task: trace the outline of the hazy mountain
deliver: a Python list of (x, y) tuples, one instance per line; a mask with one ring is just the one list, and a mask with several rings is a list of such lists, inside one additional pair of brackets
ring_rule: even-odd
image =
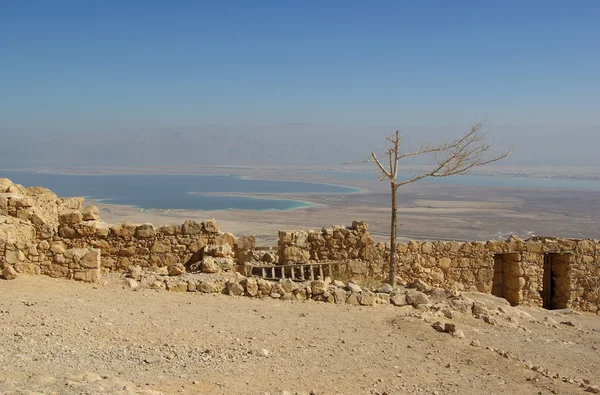
[[(229, 127), (212, 125), (200, 127), (142, 130), (79, 131), (75, 132), (19, 131), (0, 129), (0, 168), (42, 167), (186, 165), (241, 165), (298, 165), (305, 164), (338, 165), (365, 157), (374, 149), (385, 149), (385, 134), (393, 132), (394, 128), (376, 127), (366, 128), (308, 124), (281, 124), (264, 126), (252, 125)], [(503, 145), (514, 144), (516, 152), (502, 163), (505, 165), (600, 165), (600, 156), (597, 152), (600, 145), (600, 126), (497, 126), (490, 133), (490, 137)], [(410, 127), (403, 130), (405, 141), (417, 144), (428, 140), (435, 141), (455, 138), (466, 130), (468, 126), (453, 126), (445, 128)]]

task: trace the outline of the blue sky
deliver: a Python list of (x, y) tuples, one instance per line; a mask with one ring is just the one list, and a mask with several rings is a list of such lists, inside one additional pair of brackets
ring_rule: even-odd
[(300, 122), (360, 125), (418, 125), (432, 127), (469, 122), (487, 113), (492, 124), (600, 124), (600, 1), (569, 1), (285, 1), (54, 1), (0, 0), (0, 130), (160, 127), (225, 124)]

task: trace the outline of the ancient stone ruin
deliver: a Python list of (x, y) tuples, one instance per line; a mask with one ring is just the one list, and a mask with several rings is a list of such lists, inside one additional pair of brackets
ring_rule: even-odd
[[(233, 234), (220, 232), (215, 219), (197, 223), (189, 220), (180, 226), (160, 226), (126, 223), (109, 225), (101, 220), (98, 209), (93, 206), (84, 207), (82, 198), (60, 198), (43, 187), (25, 188), (6, 179), (0, 179), (0, 263), (4, 279), (14, 278), (20, 273), (39, 274), (91, 282), (98, 281), (102, 274), (114, 272), (153, 272), (165, 276), (164, 284), (172, 290), (213, 292), (221, 290), (232, 294), (254, 296), (268, 296), (286, 299), (311, 299), (340, 303), (372, 304), (377, 303), (400, 303), (389, 290), (363, 291), (353, 281), (360, 279), (384, 280), (388, 275), (389, 243), (375, 242), (364, 222), (353, 222), (351, 227), (338, 226), (308, 231), (279, 231), (279, 246), (257, 247), (253, 236), (235, 238)], [(600, 241), (536, 237), (524, 241), (512, 235), (508, 240), (464, 242), (447, 241), (399, 243), (397, 247), (398, 261), (398, 278), (406, 284), (419, 283), (440, 289), (489, 293), (504, 298), (513, 305), (524, 304), (553, 309), (570, 308), (598, 313), (600, 302)], [(238, 280), (229, 280), (221, 286), (189, 278), (179, 281), (175, 277), (196, 272), (212, 274), (239, 273)], [(351, 283), (334, 286), (341, 277)]]

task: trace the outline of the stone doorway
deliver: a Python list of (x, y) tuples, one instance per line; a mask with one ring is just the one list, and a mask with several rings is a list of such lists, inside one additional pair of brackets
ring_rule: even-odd
[(562, 309), (567, 308), (570, 300), (570, 272), (571, 254), (557, 253), (549, 253), (544, 255), (543, 278), (543, 286), (541, 294), (543, 302), (543, 308), (548, 309)]
[(494, 255), (494, 271), (492, 283), (492, 294), (495, 296), (506, 299), (512, 305), (518, 305), (520, 302), (521, 289), (520, 276), (520, 255), (517, 253), (503, 253)]

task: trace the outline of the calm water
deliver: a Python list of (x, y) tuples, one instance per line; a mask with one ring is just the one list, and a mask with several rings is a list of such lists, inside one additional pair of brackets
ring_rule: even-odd
[[(556, 189), (579, 190), (589, 190), (600, 191), (600, 180), (565, 178), (545, 178), (523, 177), (497, 176), (457, 175), (445, 178), (428, 178), (418, 182), (422, 183), (443, 184), (473, 186), (528, 189)], [(378, 179), (378, 174), (374, 172), (364, 171), (319, 171), (317, 173), (340, 179), (361, 180), (374, 180)], [(399, 180), (407, 180), (412, 174), (405, 174), (399, 173)]]
[[(25, 186), (42, 186), (51, 190), (61, 197), (80, 196), (106, 200), (107, 203), (127, 205), (148, 209), (188, 209), (209, 210), (232, 209), (265, 210), (283, 210), (309, 206), (310, 204), (297, 200), (265, 199), (226, 195), (230, 193), (299, 193), (351, 193), (359, 190), (331, 185), (306, 182), (250, 180), (234, 176), (179, 175), (69, 175), (26, 172), (12, 172), (0, 170), (0, 178), (5, 177)], [(201, 193), (216, 193), (220, 195), (205, 195)]]

